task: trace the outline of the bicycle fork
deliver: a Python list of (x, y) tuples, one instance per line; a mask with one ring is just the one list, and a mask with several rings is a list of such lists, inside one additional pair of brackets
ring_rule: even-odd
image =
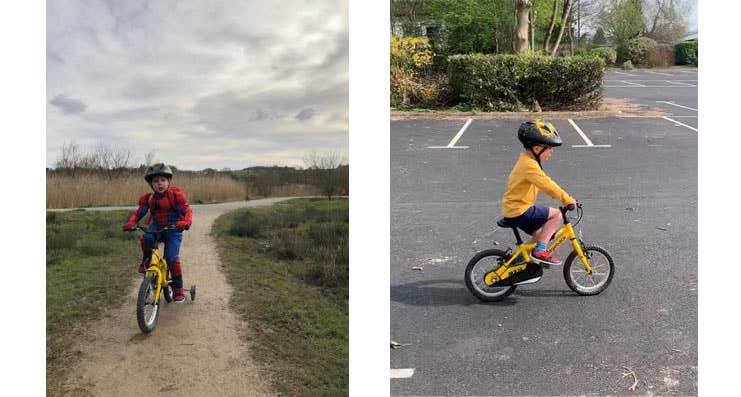
[(162, 287), (167, 281), (162, 279), (165, 277), (161, 268), (159, 257), (154, 251), (151, 258), (150, 266), (145, 273), (145, 277), (156, 274), (157, 276), (157, 282), (153, 304), (155, 304), (159, 301), (162, 290)]
[(557, 232), (553, 242), (548, 248), (549, 252), (553, 253), (560, 245), (564, 243), (566, 239), (570, 239), (574, 251), (582, 262), (587, 273), (592, 275), (592, 269), (575, 233), (573, 227), (569, 222)]

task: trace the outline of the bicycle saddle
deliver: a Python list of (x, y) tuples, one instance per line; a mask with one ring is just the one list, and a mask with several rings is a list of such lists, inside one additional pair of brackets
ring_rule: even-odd
[(497, 221), (497, 225), (504, 228), (517, 228), (517, 226), (512, 223), (510, 219), (506, 218), (502, 218)]

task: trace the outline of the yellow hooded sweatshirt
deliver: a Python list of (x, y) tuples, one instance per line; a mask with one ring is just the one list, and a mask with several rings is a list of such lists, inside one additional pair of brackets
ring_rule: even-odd
[(535, 159), (526, 152), (522, 151), (508, 178), (507, 188), (502, 200), (502, 208), (504, 217), (511, 218), (521, 215), (529, 208), (535, 204), (539, 190), (558, 200), (564, 205), (575, 202), (575, 200), (548, 176), (544, 172)]

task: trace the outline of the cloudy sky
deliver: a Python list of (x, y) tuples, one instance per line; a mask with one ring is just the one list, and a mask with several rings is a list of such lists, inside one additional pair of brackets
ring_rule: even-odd
[(63, 144), (73, 142), (90, 151), (99, 144), (130, 150), (135, 164), (143, 163), (145, 153), (154, 151), (157, 159), (191, 170), (228, 167), (234, 169), (258, 165), (305, 165), (303, 160), (309, 152), (323, 153), (329, 150), (348, 158), (348, 0), (220, 1), (71, 0), (46, 2), (47, 166), (54, 167)]

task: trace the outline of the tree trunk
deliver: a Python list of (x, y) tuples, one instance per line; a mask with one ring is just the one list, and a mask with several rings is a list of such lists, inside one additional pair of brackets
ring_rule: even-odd
[(573, 31), (572, 27), (573, 21), (573, 13), (572, 13), (570, 18), (569, 19), (567, 27), (569, 35), (570, 49), (570, 55), (573, 56), (574, 54), (574, 46)]
[(515, 0), (516, 10), (516, 19), (515, 42), (515, 53), (521, 53), (527, 51), (529, 44), (528, 36), (529, 24), (529, 14), (532, 7), (532, 0)]
[(535, 12), (533, 8), (531, 8), (529, 17), (530, 19), (529, 23), (530, 29), (529, 27), (530, 45), (530, 51), (534, 53), (535, 49), (534, 45), (535, 45), (534, 41), (535, 33), (534, 35), (535, 17)]
[(568, 20), (571, 7), (573, 0), (565, 0), (564, 4), (563, 13), (561, 21), (561, 24), (557, 38), (553, 48), (551, 52), (551, 56), (555, 56), (558, 50), (562, 36)]
[(557, 14), (557, 10), (558, 0), (553, 0), (553, 10), (550, 23), (548, 32), (544, 42), (544, 46), (543, 48), (546, 53), (550, 52), (549, 51), (549, 49), (550, 41), (552, 36), (553, 30), (555, 26), (555, 22)]

